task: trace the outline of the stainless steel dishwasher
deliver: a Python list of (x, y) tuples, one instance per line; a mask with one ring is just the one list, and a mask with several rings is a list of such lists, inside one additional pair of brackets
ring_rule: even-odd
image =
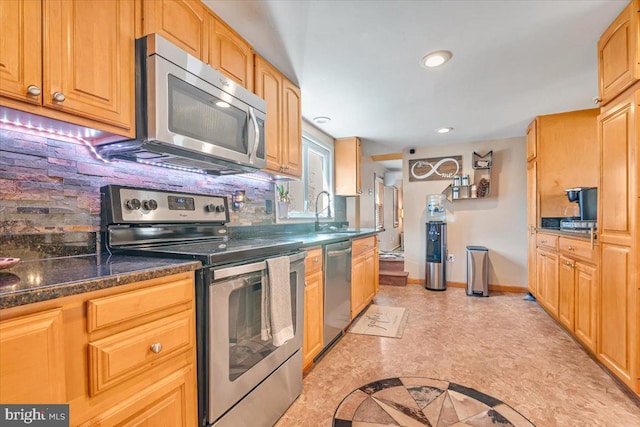
[(324, 271), (324, 328), (323, 347), (326, 348), (341, 335), (343, 330), (350, 323), (351, 297), (351, 241), (346, 241), (325, 245), (324, 250), (324, 258), (325, 262)]

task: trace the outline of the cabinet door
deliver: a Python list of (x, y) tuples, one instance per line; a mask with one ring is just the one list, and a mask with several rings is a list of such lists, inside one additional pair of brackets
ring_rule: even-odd
[(351, 292), (351, 319), (353, 319), (361, 312), (365, 305), (364, 298), (364, 283), (366, 275), (365, 270), (365, 259), (363, 255), (352, 258)]
[(599, 96), (603, 103), (608, 102), (639, 78), (638, 67), (638, 0), (632, 0), (628, 5), (604, 32), (598, 42), (598, 60)]
[(528, 236), (528, 276), (527, 287), (528, 291), (537, 297), (536, 280), (536, 246), (537, 208), (537, 162), (533, 161), (528, 163), (527, 172), (527, 214)]
[(205, 26), (206, 8), (199, 0), (143, 0), (143, 34), (157, 33), (195, 57), (207, 63), (208, 45), (208, 39)]
[(116, 126), (128, 130), (133, 128), (134, 76), (134, 9), (132, 0), (111, 1), (51, 0), (44, 2), (43, 13), (44, 26), (47, 30), (44, 35), (43, 52), (43, 104), (47, 107)]
[(0, 403), (66, 403), (64, 343), (63, 334), (63, 313), (60, 308), (0, 322), (0, 364), (3, 368), (0, 372)]
[(0, 95), (34, 104), (41, 105), (41, 95), (29, 95), (29, 87), (35, 93), (42, 90), (42, 83), (41, 52), (42, 47), (41, 34), (42, 23), (41, 18), (41, 2), (36, 0), (2, 0), (0, 4), (0, 15), (2, 22), (0, 29)]
[(356, 196), (360, 195), (362, 191), (361, 174), (361, 141), (356, 137), (335, 139), (334, 150), (334, 171), (336, 195), (349, 196)]
[(376, 270), (375, 263), (375, 251), (369, 251), (365, 256), (365, 279), (363, 285), (363, 300), (365, 305), (372, 301), (375, 294), (375, 274)]
[(575, 335), (588, 349), (595, 352), (596, 338), (596, 323), (598, 280), (596, 267), (592, 267), (580, 262), (575, 262)]
[(552, 314), (557, 318), (558, 314), (558, 302), (559, 298), (558, 291), (558, 255), (551, 252), (543, 251), (538, 248), (538, 259), (537, 266), (538, 272), (537, 289), (539, 294), (538, 301)]
[(536, 158), (537, 154), (537, 140), (538, 142), (537, 133), (537, 128), (538, 120), (534, 119), (531, 123), (527, 129), (526, 136), (526, 160), (530, 161)]
[(546, 304), (545, 297), (546, 299), (544, 276), (544, 263), (546, 254), (543, 253), (540, 249), (536, 249), (536, 282), (536, 290), (535, 294), (537, 302), (545, 308)]
[(305, 277), (304, 321), (303, 358), (303, 367), (305, 368), (313, 362), (313, 358), (322, 350), (323, 340), (323, 271), (318, 271)]
[(283, 78), (283, 90), (282, 133), (282, 162), (285, 174), (298, 177), (302, 177), (302, 142), (301, 119), (301, 94), (299, 89), (288, 80)]
[(210, 13), (207, 18), (209, 31), (209, 46), (208, 63), (223, 74), (249, 90), (253, 91), (254, 66), (253, 53), (251, 46), (243, 39), (225, 24)]
[(574, 303), (575, 299), (574, 295), (575, 291), (575, 284), (574, 280), (575, 274), (575, 261), (574, 261), (561, 255), (559, 265), (559, 281), (558, 286), (559, 292), (558, 315), (558, 321), (571, 331), (574, 331)]
[(634, 338), (630, 334), (636, 329), (632, 323), (635, 318), (630, 315), (633, 311), (631, 290), (635, 292), (635, 286), (629, 286), (631, 278), (631, 269), (630, 248), (601, 242), (601, 268), (603, 273), (600, 282), (600, 288), (598, 304), (598, 330), (597, 353), (598, 358), (621, 379), (629, 385), (633, 386), (631, 370), (632, 369), (631, 346)]
[(158, 426), (189, 427), (197, 425), (197, 402), (195, 373), (192, 368), (185, 368), (163, 378), (159, 378), (155, 384), (142, 392), (123, 400), (99, 416), (80, 425), (84, 427), (93, 426)]
[(267, 117), (265, 125), (265, 133), (267, 157), (267, 169), (277, 173), (282, 172), (282, 165), (280, 149), (282, 106), (282, 78), (280, 74), (276, 69), (263, 59), (256, 55), (255, 60), (255, 93), (266, 101), (267, 105)]

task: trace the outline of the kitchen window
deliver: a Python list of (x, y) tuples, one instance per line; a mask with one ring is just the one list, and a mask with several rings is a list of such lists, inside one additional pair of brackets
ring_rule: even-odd
[[(280, 182), (276, 184), (284, 186), (284, 191), (288, 191), (288, 211), (287, 216), (278, 211), (278, 223), (285, 219), (315, 219), (315, 209), (316, 199), (323, 190), (331, 194), (330, 198), (324, 195), (318, 199), (318, 210), (321, 218), (328, 218), (328, 209), (330, 203), (332, 214), (334, 205), (333, 200), (333, 148), (303, 134), (302, 143), (302, 177), (301, 181)], [(278, 203), (278, 210), (283, 205)], [(278, 193), (276, 189), (276, 201), (278, 198)]]

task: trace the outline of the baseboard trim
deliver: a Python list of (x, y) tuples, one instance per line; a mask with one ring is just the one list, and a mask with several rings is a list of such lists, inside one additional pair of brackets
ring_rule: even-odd
[[(519, 286), (509, 285), (493, 284), (489, 284), (489, 290), (492, 291), (504, 292), (517, 293), (526, 293), (528, 288)], [(466, 288), (466, 282), (454, 282), (448, 281), (447, 284), (448, 287), (459, 288)], [(425, 280), (408, 278), (406, 283), (410, 284), (425, 285)]]

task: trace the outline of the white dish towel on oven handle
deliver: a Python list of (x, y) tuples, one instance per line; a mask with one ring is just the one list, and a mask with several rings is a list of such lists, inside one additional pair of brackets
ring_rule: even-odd
[(266, 259), (268, 275), (268, 280), (263, 285), (262, 294), (261, 339), (265, 341), (272, 339), (273, 345), (278, 347), (294, 337), (291, 303), (290, 276), (290, 264), (289, 257), (285, 256), (268, 259)]

